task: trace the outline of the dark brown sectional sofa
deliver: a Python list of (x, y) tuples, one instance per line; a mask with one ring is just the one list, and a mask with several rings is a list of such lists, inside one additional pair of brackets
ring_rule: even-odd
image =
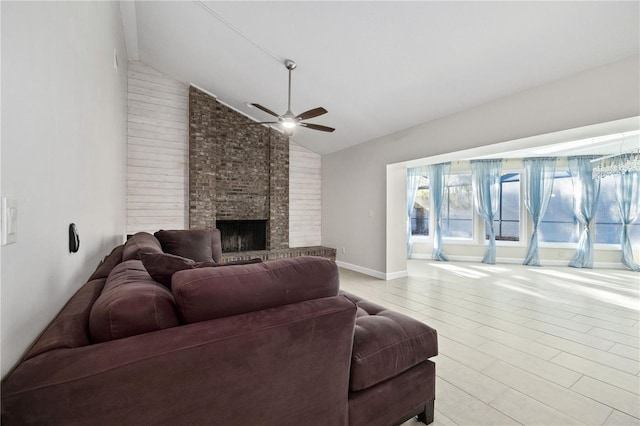
[(432, 422), (435, 393), (435, 364), (428, 359), (437, 355), (437, 331), (417, 321), (339, 290), (339, 275), (335, 263), (325, 258), (303, 257), (266, 262), (220, 266), (219, 232), (196, 230), (137, 234), (106, 257), (87, 283), (78, 290), (10, 374), (2, 381), (2, 425), (247, 425), (397, 425), (417, 414), (424, 423)]

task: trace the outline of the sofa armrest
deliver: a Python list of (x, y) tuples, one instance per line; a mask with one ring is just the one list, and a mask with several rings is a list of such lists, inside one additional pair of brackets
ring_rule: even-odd
[(350, 359), (356, 306), (342, 295), (297, 303), (261, 311), (192, 324), (79, 348), (54, 350), (34, 357), (20, 364), (2, 384), (2, 425), (27, 424), (103, 425), (124, 424), (210, 424), (231, 425), (260, 424), (271, 425), (304, 424), (311, 418), (316, 425), (346, 425)]

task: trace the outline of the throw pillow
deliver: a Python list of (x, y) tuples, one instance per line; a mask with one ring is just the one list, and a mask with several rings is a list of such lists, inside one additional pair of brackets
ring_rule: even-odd
[(214, 262), (212, 255), (212, 235), (210, 230), (200, 229), (194, 229), (190, 230), (161, 230), (153, 234), (159, 241), (162, 247), (163, 252), (168, 253), (190, 259), (192, 259), (197, 262)]
[(171, 278), (174, 273), (181, 270), (219, 266), (212, 262), (196, 262), (191, 259), (167, 253), (161, 253), (141, 252), (140, 257), (145, 268), (151, 277), (156, 281), (170, 288), (171, 286)]

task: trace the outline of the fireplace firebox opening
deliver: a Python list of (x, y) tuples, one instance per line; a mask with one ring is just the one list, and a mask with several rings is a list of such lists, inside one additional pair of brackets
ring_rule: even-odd
[(262, 250), (266, 250), (266, 238), (267, 220), (218, 220), (215, 227), (220, 230), (221, 235), (222, 253)]

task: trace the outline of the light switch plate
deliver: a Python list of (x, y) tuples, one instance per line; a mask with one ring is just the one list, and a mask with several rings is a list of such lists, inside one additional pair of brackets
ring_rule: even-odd
[(18, 211), (16, 199), (2, 197), (1, 216), (2, 221), (1, 242), (3, 246), (15, 243), (17, 242), (17, 217)]

